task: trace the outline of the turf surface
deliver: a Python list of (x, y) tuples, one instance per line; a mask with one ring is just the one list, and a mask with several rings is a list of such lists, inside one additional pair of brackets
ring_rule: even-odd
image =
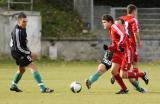
[[(90, 74), (94, 73), (97, 67), (98, 63), (99, 62), (71, 62), (57, 61), (59, 62), (53, 61), (43, 60), (35, 63), (39, 66), (38, 67), (40, 72), (47, 87), (55, 89), (55, 92), (51, 94), (44, 94), (40, 93), (38, 87), (33, 79), (29, 69), (27, 69), (21, 81), (18, 86), (25, 92), (20, 93), (10, 92), (9, 90), (9, 86), (14, 73), (15, 73), (16, 67), (15, 63), (12, 61), (7, 61), (3, 60), (5, 61), (0, 61), (0, 104), (160, 104), (160, 64), (159, 62), (155, 63), (141, 63), (140, 66), (141, 69), (147, 71), (149, 74), (150, 82), (148, 86), (147, 87), (141, 79), (140, 78), (140, 83), (144, 88), (148, 89), (148, 92), (144, 94), (135, 91), (131, 85), (126, 79), (125, 81), (129, 89), (129, 93), (125, 95), (118, 95), (114, 94), (120, 89), (117, 85), (118, 84), (112, 85), (110, 83), (110, 70), (106, 73), (93, 85), (91, 90), (87, 90), (85, 86), (84, 81)], [(76, 94), (72, 93), (69, 88), (70, 83), (74, 81), (79, 81), (82, 85), (82, 90), (80, 93)]]

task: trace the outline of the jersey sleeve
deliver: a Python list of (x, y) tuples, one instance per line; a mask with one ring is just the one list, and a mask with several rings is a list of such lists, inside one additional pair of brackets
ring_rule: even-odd
[(125, 31), (121, 29), (117, 26), (115, 24), (112, 26), (113, 28), (120, 37), (118, 44), (118, 45), (123, 47), (126, 41), (127, 36), (126, 35)]
[(22, 48), (23, 44), (22, 46), (23, 42), (24, 42), (26, 41), (22, 40), (23, 36), (22, 38), (23, 35), (21, 34), (19, 29), (16, 29), (15, 40), (16, 38), (16, 46), (19, 51), (24, 54), (31, 54), (31, 53), (28, 48), (26, 50), (23, 46)]

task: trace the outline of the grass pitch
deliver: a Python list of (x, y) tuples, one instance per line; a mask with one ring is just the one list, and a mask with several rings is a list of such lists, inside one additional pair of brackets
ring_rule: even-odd
[[(30, 72), (31, 71), (27, 69), (23, 77), (18, 86), (25, 92), (20, 93), (10, 92), (9, 90), (9, 86), (12, 78), (15, 72), (16, 68), (14, 61), (0, 61), (0, 104), (160, 104), (160, 62), (154, 63), (141, 63), (140, 66), (141, 69), (146, 71), (149, 73), (149, 77), (150, 81), (148, 86), (147, 87), (141, 79), (140, 78), (140, 83), (144, 88), (148, 89), (148, 92), (144, 94), (135, 91), (131, 85), (126, 79), (125, 82), (127, 84), (129, 91), (129, 93), (125, 95), (116, 95), (115, 92), (119, 91), (119, 87), (117, 84), (113, 85), (110, 84), (110, 71), (106, 72), (92, 87), (89, 91), (86, 87), (84, 81), (87, 77), (95, 72), (97, 68), (98, 62), (77, 62), (51, 61), (43, 60), (35, 63), (39, 66), (38, 67), (40, 72), (47, 87), (55, 89), (55, 92), (51, 94), (44, 94), (40, 93), (39, 89), (35, 81), (34, 81)], [(82, 85), (82, 90), (80, 93), (76, 94), (72, 93), (69, 88), (70, 83), (74, 81), (79, 81)]]

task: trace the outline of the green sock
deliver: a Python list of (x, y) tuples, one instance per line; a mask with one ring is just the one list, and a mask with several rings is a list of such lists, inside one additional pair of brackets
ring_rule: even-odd
[(133, 83), (132, 81), (132, 85), (138, 90), (142, 89), (141, 88), (139, 85), (138, 81), (134, 81)]
[(14, 75), (14, 77), (12, 81), (11, 87), (14, 88), (12, 87), (16, 87), (16, 86), (22, 77), (23, 74), (18, 72)]
[(95, 82), (97, 79), (98, 81), (98, 79), (101, 75), (98, 71), (97, 72), (89, 77), (89, 82), (90, 80), (91, 84)]
[(45, 88), (44, 84), (40, 75), (38, 72), (39, 71), (34, 71), (32, 74), (37, 83), (40, 88), (40, 89), (42, 92)]

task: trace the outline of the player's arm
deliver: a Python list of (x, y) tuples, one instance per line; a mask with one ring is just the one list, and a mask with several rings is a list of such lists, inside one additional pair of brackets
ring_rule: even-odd
[(104, 44), (103, 47), (104, 50), (112, 52), (116, 51), (117, 48), (116, 47), (115, 43), (112, 42), (111, 45), (108, 45)]
[(117, 50), (116, 45), (113, 41), (112, 44), (108, 46), (108, 50), (111, 52), (113, 52)]
[(120, 39), (118, 43), (118, 50), (123, 52), (125, 47), (125, 44), (127, 36), (125, 32), (126, 31), (123, 31), (120, 29), (115, 25), (113, 25), (113, 27), (118, 35), (120, 36)]
[(138, 46), (139, 47), (141, 47), (141, 42), (139, 32), (139, 28), (137, 19), (134, 19), (133, 27), (132, 28), (134, 32), (134, 36), (136, 43)]
[(33, 61), (40, 59), (39, 58), (38, 54), (37, 54), (33, 52), (32, 51), (31, 56)]
[(140, 48), (141, 46), (141, 42), (139, 32), (135, 32), (134, 34), (136, 43)]
[(24, 38), (19, 29), (16, 29), (15, 40), (16, 38), (16, 46), (19, 51), (20, 52), (24, 54), (28, 54), (27, 55), (31, 54), (31, 50), (30, 52), (28, 48), (26, 49), (24, 48), (22, 44), (27, 40), (23, 40)]

